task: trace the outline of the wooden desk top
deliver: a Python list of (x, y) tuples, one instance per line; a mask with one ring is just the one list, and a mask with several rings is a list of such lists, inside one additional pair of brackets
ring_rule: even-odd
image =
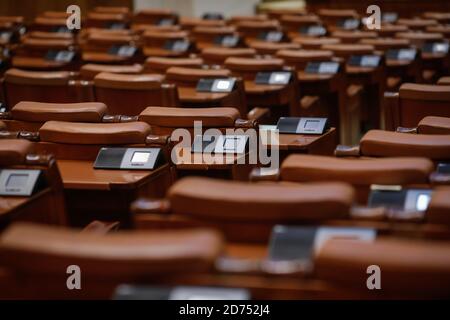
[(261, 84), (257, 84), (252, 80), (245, 80), (244, 83), (245, 90), (247, 93), (254, 94), (269, 94), (278, 93), (282, 91), (282, 90), (288, 86), (284, 85), (273, 85)]
[(94, 169), (92, 161), (66, 160), (58, 160), (57, 162), (64, 185), (65, 189), (105, 190), (122, 189), (129, 189), (136, 188), (148, 181), (152, 175), (153, 176), (168, 167), (168, 163), (152, 171), (136, 170), (112, 170)]
[(216, 101), (220, 100), (226, 97), (229, 93), (217, 93), (201, 92), (197, 92), (195, 87), (178, 87), (178, 89), (179, 97), (182, 102), (193, 103), (202, 103)]
[[(208, 154), (196, 153), (192, 153), (190, 147), (182, 147), (178, 148), (174, 148), (172, 152), (176, 155), (176, 159), (174, 162), (178, 170), (179, 169), (204, 170), (213, 169), (230, 169), (230, 167), (237, 163), (239, 159), (245, 158), (248, 154), (239, 155), (231, 154), (213, 154), (215, 153)], [(243, 164), (247, 162), (242, 161)]]
[(40, 197), (45, 195), (46, 194), (51, 190), (47, 188), (45, 189), (40, 191), (32, 196), (28, 197), (24, 196), (16, 196), (12, 197), (6, 196), (0, 196), (0, 220), (2, 219), (15, 210), (21, 208), (19, 207), (23, 206), (29, 202), (33, 201)]
[[(322, 135), (313, 135), (291, 134), (279, 134), (279, 150), (297, 150), (295, 151), (303, 150), (307, 150), (315, 144), (324, 139), (332, 138), (335, 133), (335, 128), (331, 128)], [(260, 137), (263, 144), (271, 148), (271, 144), (267, 141), (269, 137), (266, 130), (260, 129)]]

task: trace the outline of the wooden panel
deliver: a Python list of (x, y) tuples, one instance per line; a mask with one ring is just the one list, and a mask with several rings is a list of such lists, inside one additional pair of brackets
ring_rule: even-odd
[(133, 10), (133, 0), (57, 0), (59, 1), (51, 0), (0, 0), (0, 15), (15, 15), (24, 16), (29, 23), (33, 18), (44, 11), (65, 11), (68, 6), (74, 4), (80, 6), (83, 17), (88, 11), (97, 6), (126, 6)]

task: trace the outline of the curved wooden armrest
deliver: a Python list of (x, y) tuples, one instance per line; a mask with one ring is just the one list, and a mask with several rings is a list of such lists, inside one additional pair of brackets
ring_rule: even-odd
[(165, 199), (151, 199), (141, 198), (134, 201), (131, 205), (131, 212), (134, 214), (163, 214), (170, 213), (171, 207), (169, 200)]
[(259, 168), (255, 168), (251, 171), (250, 176), (250, 181), (254, 182), (263, 181), (279, 181), (279, 176), (280, 172), (279, 169)]
[(429, 179), (432, 185), (450, 185), (450, 174), (434, 172), (430, 175)]
[(28, 154), (27, 156), (26, 154), (25, 163), (28, 165), (39, 165), (48, 166), (51, 162), (56, 160), (53, 154)]
[(117, 231), (119, 227), (120, 223), (116, 221), (117, 222), (106, 222), (95, 220), (85, 227), (81, 232), (84, 233), (98, 234), (103, 235), (101, 234), (106, 234)]
[(102, 122), (105, 123), (123, 123), (139, 121), (139, 116), (135, 116), (117, 115), (104, 115), (102, 119)]
[(342, 145), (338, 145), (336, 148), (334, 153), (336, 157), (359, 157), (360, 155), (360, 149), (359, 145), (351, 146)]
[(397, 126), (396, 132), (403, 133), (417, 134), (417, 128), (398, 127)]
[(256, 128), (257, 126), (257, 121), (253, 119), (236, 119), (235, 124), (235, 128), (240, 128), (245, 129)]
[(153, 145), (161, 147), (165, 147), (170, 145), (171, 141), (170, 136), (168, 135), (148, 135), (146, 138), (146, 145)]
[[(268, 119), (270, 116), (270, 110), (271, 109), (267, 108), (256, 107), (254, 108), (248, 112), (247, 117), (250, 121), (253, 121), (264, 122), (263, 119)], [(236, 125), (237, 127), (237, 122), (243, 119), (240, 119), (236, 120)]]

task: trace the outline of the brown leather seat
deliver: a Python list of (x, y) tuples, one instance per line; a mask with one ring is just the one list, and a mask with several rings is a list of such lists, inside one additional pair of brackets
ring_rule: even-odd
[(72, 80), (72, 74), (66, 71), (50, 72), (27, 71), (16, 69), (8, 69), (4, 76), (4, 89), (6, 93), (6, 101), (7, 107), (11, 108), (18, 103), (22, 101), (50, 102), (57, 103), (73, 103), (89, 101), (93, 101), (93, 89), (90, 83), (80, 81)]
[(93, 8), (94, 13), (95, 12), (106, 13), (116, 13), (129, 14), (130, 10), (128, 7), (124, 6), (97, 6)]
[(197, 68), (201, 68), (204, 63), (202, 58), (181, 58), (159, 57), (150, 57), (146, 59), (144, 65), (144, 69), (146, 73), (152, 73), (165, 74), (167, 70), (171, 67), (176, 67)]
[(420, 121), (417, 128), (418, 133), (423, 134), (429, 134), (450, 135), (450, 118), (443, 117), (427, 116)]
[(96, 75), (94, 79), (94, 83), (96, 100), (106, 104), (112, 114), (119, 114), (132, 116), (137, 115), (145, 109), (148, 105), (175, 106), (179, 106), (177, 90), (175, 86), (163, 83), (164, 76), (155, 74), (125, 74), (103, 73), (103, 72)]
[(202, 128), (231, 128), (235, 127), (236, 122), (240, 116), (239, 111), (234, 108), (225, 107), (211, 108), (177, 108), (155, 107), (147, 107), (139, 116), (139, 120), (147, 123), (151, 125), (153, 134), (169, 134), (173, 129), (180, 128), (194, 128), (194, 121), (201, 121)]
[(387, 111), (386, 118), (387, 128), (392, 130), (398, 127), (415, 127), (425, 116), (431, 116), (450, 117), (449, 105), (450, 101), (450, 86), (442, 85), (433, 85), (406, 83), (401, 86), (398, 94), (385, 96), (385, 103)]
[(0, 131), (4, 130), (8, 127), (6, 125), (3, 121), (0, 121)]
[(91, 123), (81, 123), (52, 121), (48, 121), (39, 129), (40, 138), (42, 142), (46, 142), (66, 144), (109, 145), (132, 144), (144, 144), (146, 137), (150, 134), (151, 130), (149, 125), (143, 122), (116, 123), (112, 124), (108, 123), (97, 124)]
[(417, 134), (417, 135), (378, 130), (371, 130), (363, 136), (360, 142), (360, 147), (361, 155), (365, 156), (384, 157), (422, 157), (431, 159), (436, 161), (441, 160), (446, 160), (450, 159), (450, 135), (431, 134)]
[(438, 80), (437, 84), (442, 85), (450, 85), (450, 77), (442, 77)]
[[(277, 183), (269, 182), (250, 184), (246, 182), (229, 181), (208, 178), (188, 177), (180, 180), (171, 187), (164, 202), (152, 200), (140, 199), (133, 203), (132, 210), (135, 214), (134, 219), (138, 228), (155, 228), (162, 215), (166, 217), (170, 214), (171, 219), (166, 219), (165, 226), (172, 227), (178, 223), (199, 226), (213, 226), (223, 231), (228, 240), (240, 242), (267, 242), (272, 226), (279, 223), (292, 224), (307, 222), (317, 222), (321, 220), (347, 218), (354, 196), (353, 190), (349, 185), (340, 183), (314, 183), (302, 185), (292, 183)], [(163, 212), (158, 210), (163, 208), (168, 208)]]
[(15, 105), (9, 114), (9, 117), (5, 119), (7, 126), (10, 131), (37, 131), (44, 122), (53, 120), (57, 121), (80, 122), (89, 122), (100, 123), (105, 115), (109, 113), (105, 104), (94, 102), (67, 104), (31, 102), (29, 101), (23, 101)]
[(290, 155), (282, 164), (280, 169), (281, 179), (285, 181), (294, 181), (298, 182), (315, 181), (341, 181), (357, 185), (384, 184), (396, 184), (427, 183), (429, 174), (433, 171), (433, 164), (430, 160), (423, 158), (406, 157), (402, 158), (364, 159), (342, 159), (330, 157), (307, 155)]
[[(333, 239), (326, 242), (314, 259), (316, 277), (333, 285), (338, 285), (342, 289), (350, 289), (370, 297), (387, 298), (428, 298), (448, 297), (450, 293), (450, 246), (448, 242), (438, 242), (392, 239), (382, 239), (371, 242), (356, 241), (339, 239)], [(381, 290), (368, 290), (366, 284), (368, 276), (366, 269), (372, 265), (380, 266), (381, 274)]]
[(125, 74), (138, 74), (142, 72), (144, 68), (140, 64), (126, 65), (115, 65), (93, 64), (84, 64), (80, 69), (80, 74), (83, 79), (88, 80), (93, 80), (97, 74), (104, 72), (110, 73)]
[(202, 49), (201, 56), (207, 64), (213, 64), (222, 65), (227, 58), (232, 57), (254, 57), (256, 54), (256, 50), (251, 48), (221, 48), (212, 47), (208, 48)]
[[(165, 231), (152, 233), (144, 232), (121, 232), (104, 235), (81, 233), (77, 230), (64, 229), (30, 224), (18, 224), (12, 226), (0, 236), (0, 255), (1, 265), (11, 270), (19, 286), (15, 288), (21, 297), (36, 298), (59, 298), (63, 297), (94, 298), (110, 298), (116, 286), (124, 282), (147, 281), (169, 275), (177, 276), (181, 273), (186, 276), (211, 272), (214, 262), (223, 251), (223, 243), (220, 235), (211, 230)], [(83, 276), (83, 290), (68, 290), (58, 285), (59, 281), (64, 281), (66, 273), (59, 270), (66, 270), (69, 265), (76, 265), (81, 268)], [(51, 277), (51, 282), (48, 277), (59, 273), (64, 276)], [(40, 283), (41, 279), (46, 279), (44, 286)], [(29, 281), (23, 282), (24, 273)], [(36, 288), (41, 288), (36, 296)]]

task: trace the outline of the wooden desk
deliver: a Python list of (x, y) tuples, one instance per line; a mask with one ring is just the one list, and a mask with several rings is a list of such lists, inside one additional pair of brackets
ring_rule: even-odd
[(192, 153), (190, 147), (180, 147), (178, 148), (174, 148), (172, 152), (176, 157), (174, 164), (176, 166), (177, 174), (180, 177), (191, 175), (197, 175), (227, 179), (248, 181), (251, 170), (258, 164), (249, 164), (249, 153), (240, 155), (230, 154), (212, 154)]
[[(284, 134), (279, 134), (279, 143), (278, 147), (280, 152), (280, 164), (289, 154), (296, 153), (308, 154), (327, 155), (333, 155), (335, 149), (338, 141), (336, 129), (333, 127), (323, 134), (321, 135)], [(269, 137), (266, 130), (263, 128), (268, 128), (275, 129), (275, 126), (260, 126), (260, 138), (263, 145), (272, 148), (271, 144), (268, 141)]]
[(217, 93), (201, 92), (197, 92), (195, 87), (178, 87), (179, 98), (182, 103), (191, 104), (199, 104), (211, 102), (218, 102), (223, 99), (229, 95), (228, 93)]
[(381, 119), (383, 118), (381, 106), (381, 102), (383, 97), (386, 85), (386, 69), (384, 65), (375, 68), (351, 66), (347, 65), (346, 68), (346, 72), (349, 82), (352, 84), (360, 85), (364, 87), (365, 95), (366, 98), (363, 104), (364, 110), (362, 110), (362, 121), (366, 123), (368, 127), (364, 129), (377, 129), (381, 128)]
[(0, 196), (0, 230), (2, 230), (12, 222), (18, 221), (41, 222), (52, 222), (50, 221), (45, 221), (46, 217), (51, 215), (50, 209), (52, 193), (50, 189), (47, 188), (29, 197), (12, 197)]
[(275, 123), (281, 116), (289, 116), (292, 108), (299, 106), (298, 98), (294, 98), (294, 89), (291, 84), (285, 85), (275, 85), (257, 84), (252, 80), (245, 80), (244, 82), (245, 92), (249, 109), (256, 107), (267, 107), (271, 110), (270, 123)]
[(167, 189), (172, 182), (170, 167), (166, 164), (152, 171), (128, 170), (94, 170), (92, 161), (67, 160), (57, 160), (63, 182), (70, 225), (80, 227), (84, 226), (96, 219), (108, 221), (120, 221), (123, 227), (129, 227), (130, 223), (129, 208), (132, 201), (141, 196), (148, 197), (163, 197)]
[(346, 82), (345, 75), (342, 73), (330, 74), (319, 74), (307, 73), (304, 71), (298, 71), (297, 76), (299, 84), (300, 96), (317, 96), (325, 102), (320, 104), (320, 110), (304, 110), (299, 108), (298, 111), (290, 116), (304, 116), (327, 117), (329, 120), (331, 126), (336, 127), (338, 140), (345, 144), (346, 137), (350, 134), (344, 132), (344, 129), (348, 127), (346, 117), (348, 110), (347, 111)]

